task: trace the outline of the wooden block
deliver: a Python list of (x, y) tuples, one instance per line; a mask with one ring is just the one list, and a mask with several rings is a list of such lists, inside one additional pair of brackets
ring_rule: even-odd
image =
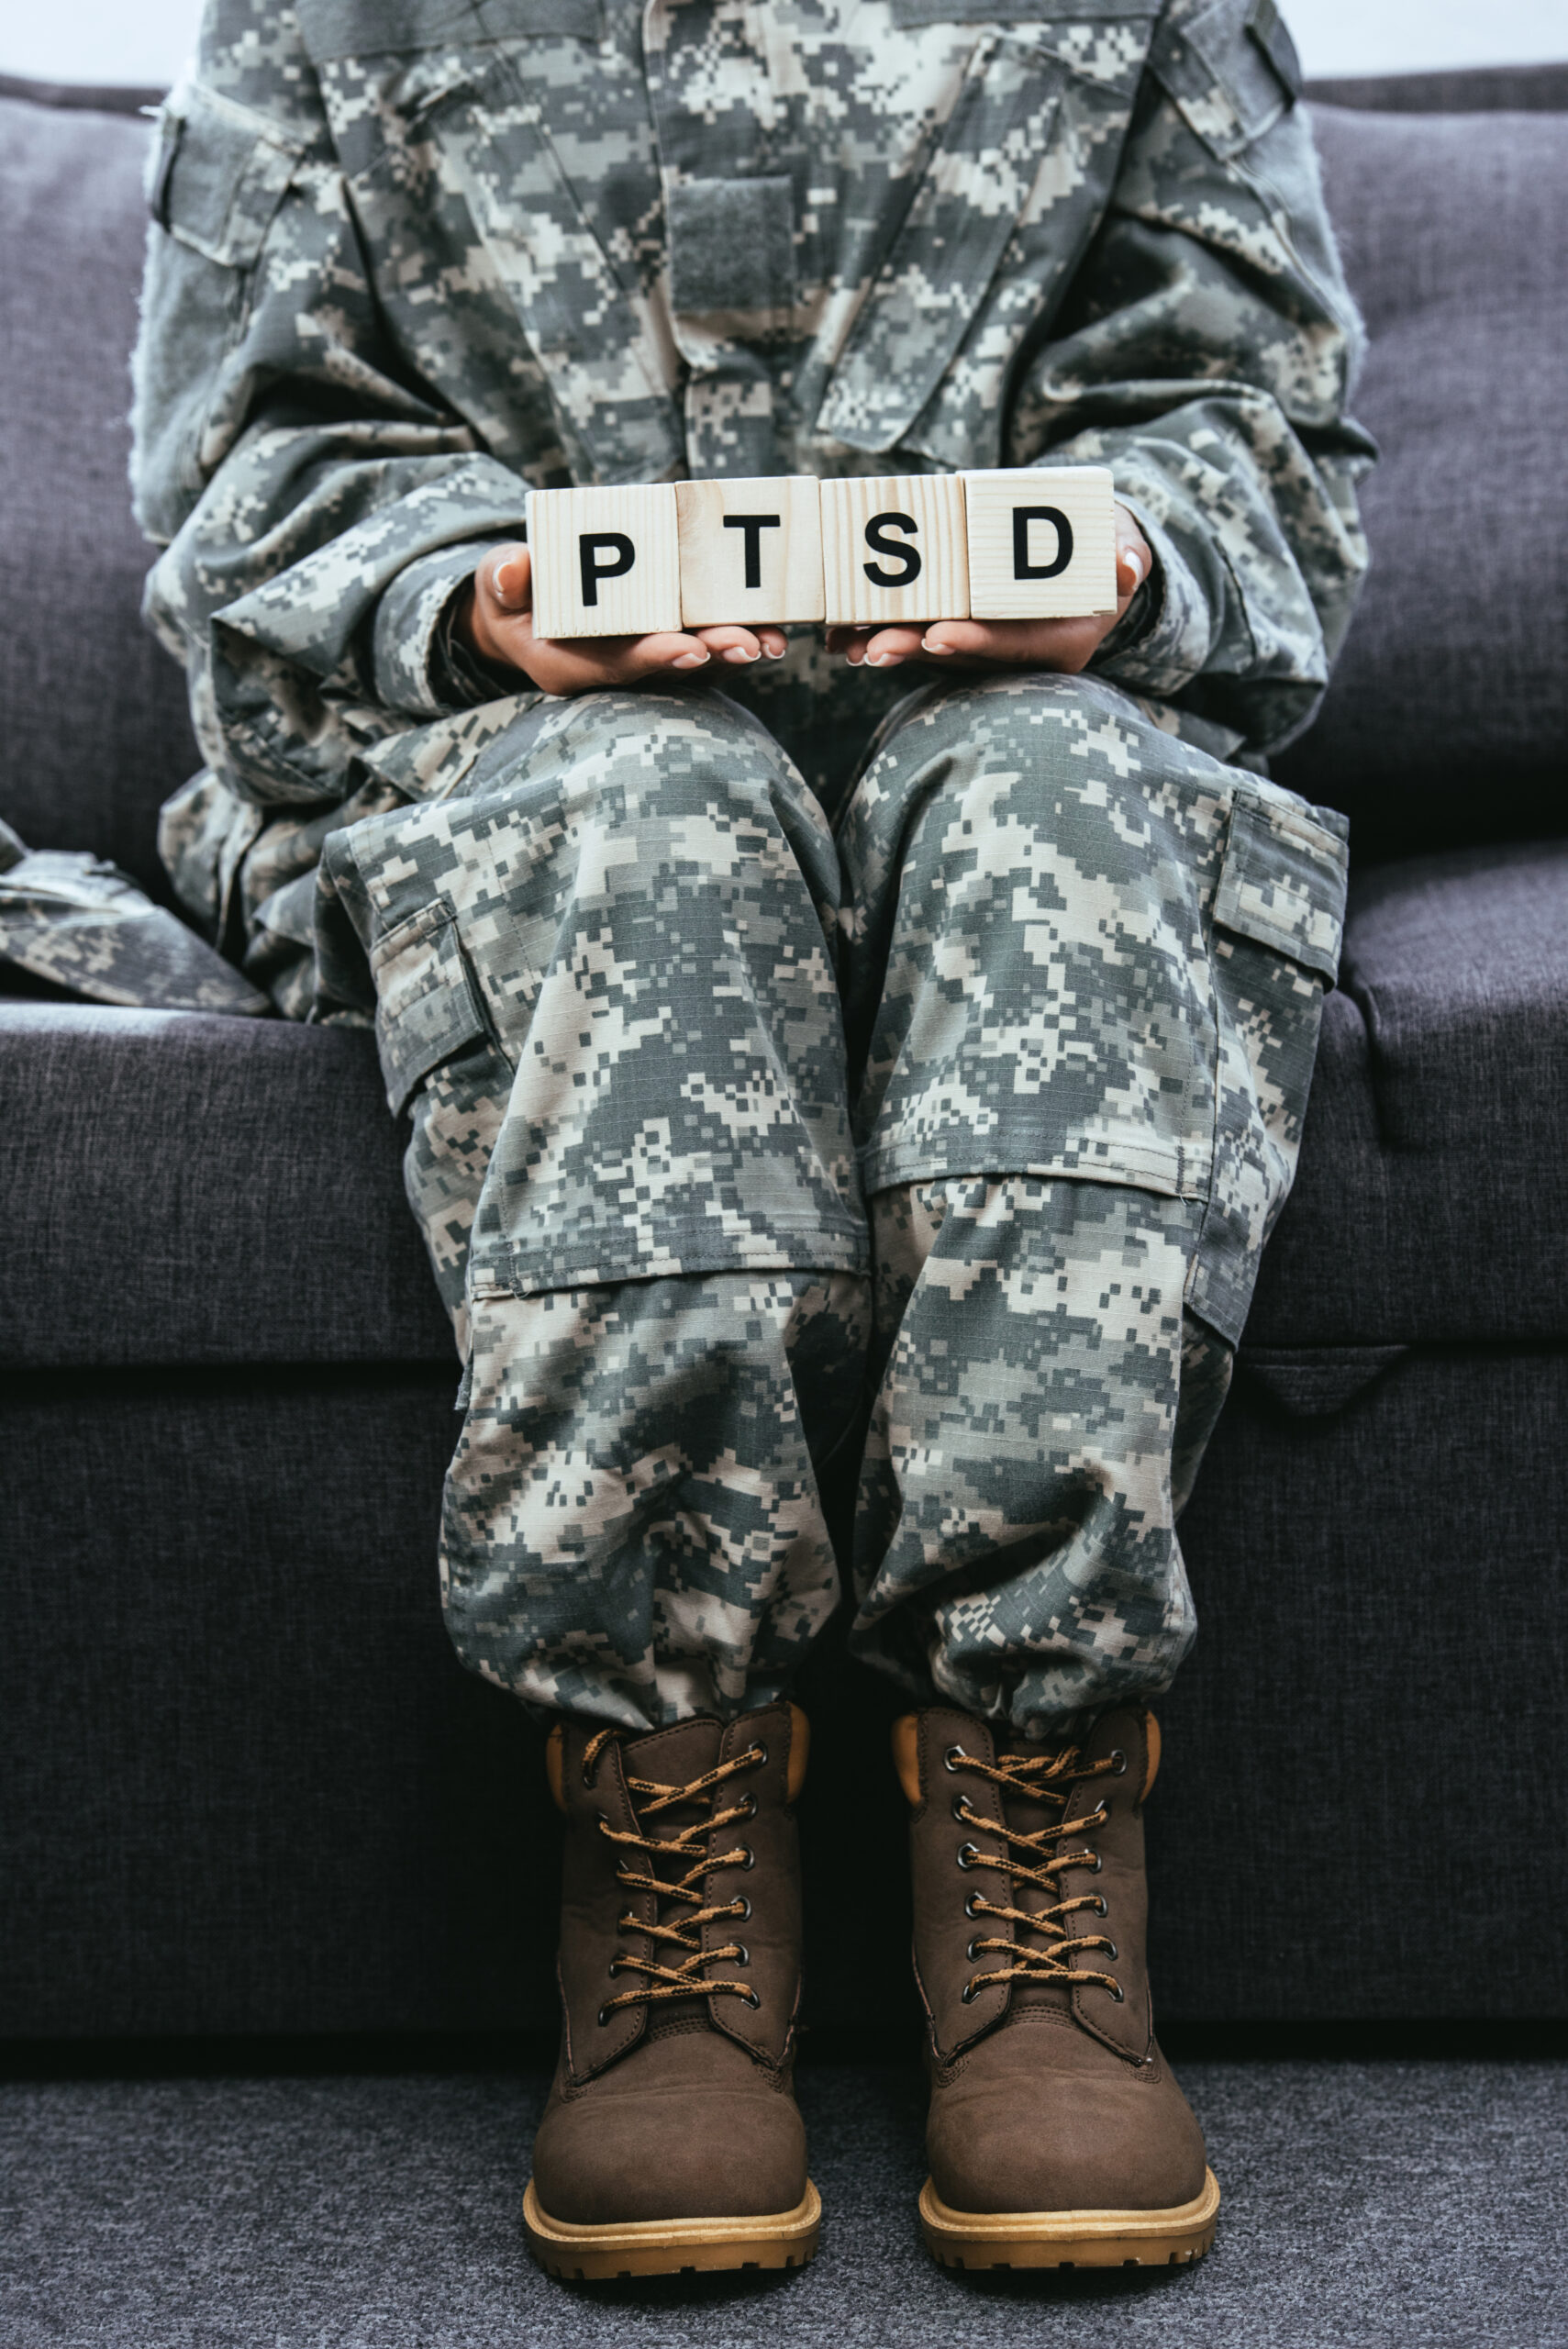
[(957, 475), (855, 477), (820, 483), (826, 622), (862, 625), (967, 617), (970, 608), (963, 484)]
[(814, 476), (687, 481), (676, 483), (683, 621), (687, 628), (739, 622), (751, 624), (821, 621), (824, 611), (818, 484)]
[(1104, 466), (966, 472), (962, 477), (966, 499), (971, 615), (983, 619), (1079, 617), (1117, 609), (1113, 476)]
[(534, 620), (537, 634), (549, 639), (637, 634), (681, 629), (677, 509), (673, 484), (615, 485), (529, 493), (527, 524), (532, 563)]

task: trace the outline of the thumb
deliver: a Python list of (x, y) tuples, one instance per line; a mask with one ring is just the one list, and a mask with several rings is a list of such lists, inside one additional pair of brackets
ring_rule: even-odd
[(497, 550), (486, 558), (481, 571), (489, 574), (484, 581), (496, 605), (506, 614), (522, 614), (531, 608), (531, 559), (527, 545), (517, 542)]

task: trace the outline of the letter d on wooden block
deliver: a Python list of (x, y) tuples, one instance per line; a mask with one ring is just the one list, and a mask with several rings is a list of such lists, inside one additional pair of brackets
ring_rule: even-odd
[(820, 621), (825, 614), (817, 480), (811, 475), (773, 478), (703, 480), (676, 483), (683, 618), (686, 628), (735, 623), (773, 624)]
[(962, 476), (967, 506), (971, 617), (984, 619), (1082, 617), (1117, 609), (1113, 473), (1101, 466), (967, 472)]
[(826, 621), (830, 625), (871, 625), (968, 617), (970, 607), (963, 485), (954, 474), (828, 479), (820, 484)]
[(675, 493), (673, 484), (605, 486), (529, 493), (527, 527), (532, 561), (533, 612), (536, 633), (550, 640), (679, 630), (682, 625)]

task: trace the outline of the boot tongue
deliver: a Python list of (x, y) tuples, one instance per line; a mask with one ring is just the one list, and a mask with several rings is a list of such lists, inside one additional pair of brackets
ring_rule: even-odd
[[(1046, 1827), (1055, 1828), (1073, 1812), (1052, 1797), (1069, 1793), (1073, 1781), (1056, 1778), (1041, 1790), (1040, 1799), (1023, 1791), (1003, 1793), (1003, 1816), (1007, 1826), (1016, 1832), (1032, 1834)], [(1042, 1980), (1014, 1982), (1009, 2010), (1070, 2009), (1071, 1991), (1064, 1984)], [(1051, 1908), (1062, 1896), (1027, 1882), (1014, 1882), (1011, 1905), (1031, 1913)], [(1018, 1741), (998, 1748), (998, 1760), (1040, 1759), (1056, 1750), (1040, 1742)], [(1055, 1936), (1048, 1932), (1029, 1932), (1016, 1927), (1021, 1948), (1040, 1954), (1056, 1946)], [(1057, 1847), (1053, 1839), (1045, 1842), (1040, 1858), (1052, 1858)], [(1015, 1854), (1016, 1858), (1030, 1865), (1027, 1854)]]
[[(697, 1719), (626, 1743), (622, 1750), (624, 1777), (672, 1787), (687, 1785), (706, 1776), (719, 1761), (724, 1725), (713, 1719)], [(689, 1799), (649, 1810), (652, 1798), (633, 1791), (632, 1798), (646, 1832), (654, 1838), (672, 1836), (698, 1820), (706, 1820), (727, 1790), (721, 1784)], [(648, 2038), (657, 2038), (709, 2020), (706, 2000), (697, 1995), (657, 2000), (648, 2008)], [(689, 1867), (668, 1854), (649, 1855), (651, 1873), (666, 1880), (678, 1880)], [(661, 1900), (657, 1910), (662, 1922), (682, 1926), (695, 1910), (686, 1901)], [(655, 1944), (662, 1963), (679, 1963), (680, 1954), (673, 1943)], [(694, 1839), (693, 1861), (702, 1847), (700, 1839)]]

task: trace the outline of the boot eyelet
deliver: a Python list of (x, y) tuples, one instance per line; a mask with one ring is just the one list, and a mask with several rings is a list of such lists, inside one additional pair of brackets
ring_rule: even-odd
[(1105, 1919), (1108, 1914), (1108, 1906), (1103, 1896), (1095, 1895), (1094, 1898), (1096, 1911), (1100, 1919)]
[(954, 1744), (945, 1750), (943, 1756), (944, 1767), (951, 1773), (956, 1772), (959, 1763), (969, 1758), (962, 1745)]
[(1093, 1873), (1097, 1875), (1102, 1872), (1103, 1863), (1100, 1855), (1095, 1852), (1089, 1854), (1083, 1864), (1091, 1867)]
[(968, 1810), (966, 1795), (962, 1791), (954, 1796), (951, 1809), (953, 1819), (960, 1823), (965, 1824), (973, 1823)]
[(1123, 2003), (1125, 1999), (1125, 1993), (1119, 1983), (1114, 1983), (1110, 1986), (1110, 1995), (1117, 2003)]
[(1117, 1944), (1112, 1940), (1102, 1953), (1107, 1962), (1114, 1963), (1119, 1959), (1119, 1951)]
[(979, 1954), (978, 1945), (978, 1937), (971, 1939), (967, 1945), (966, 1952), (966, 1961), (972, 1964), (977, 1962)]
[(961, 1992), (961, 2002), (966, 2006), (971, 2003), (978, 1993), (977, 1984), (972, 1980), (965, 1985)]
[(602, 2006), (598, 2011), (597, 2023), (600, 2028), (606, 2027), (609, 2021), (609, 2010), (607, 2006)]
[(976, 1905), (981, 1898), (977, 1893), (972, 1893), (966, 1897), (963, 1906), (963, 1913), (966, 1919), (973, 1921), (977, 1918), (979, 1912)]
[(618, 1954), (610, 1960), (606, 1969), (607, 1973), (612, 1979), (617, 1976), (620, 1959)]
[(980, 1856), (975, 1846), (966, 1842), (959, 1850), (956, 1855), (956, 1862), (961, 1870), (968, 1871), (977, 1864)]
[(757, 1799), (754, 1794), (747, 1793), (741, 1799), (741, 1815), (748, 1819), (755, 1817), (758, 1807)]
[(736, 1901), (731, 1904), (731, 1913), (735, 1914), (739, 1921), (743, 1923), (750, 1920), (752, 1913), (751, 1903), (747, 1896), (739, 1896)]
[(1113, 1775), (1118, 1777), (1125, 1776), (1128, 1765), (1127, 1754), (1120, 1749), (1115, 1749), (1110, 1757), (1113, 1766)]
[(740, 1847), (742, 1855), (736, 1864), (749, 1871), (754, 1866), (754, 1852), (748, 1844)]
[(744, 1943), (736, 1943), (738, 1954), (734, 1962), (742, 1966), (748, 1966), (751, 1962), (749, 1950)]
[(744, 1994), (745, 2002), (754, 2010), (761, 2006), (761, 1998), (755, 1991), (747, 1990)]

